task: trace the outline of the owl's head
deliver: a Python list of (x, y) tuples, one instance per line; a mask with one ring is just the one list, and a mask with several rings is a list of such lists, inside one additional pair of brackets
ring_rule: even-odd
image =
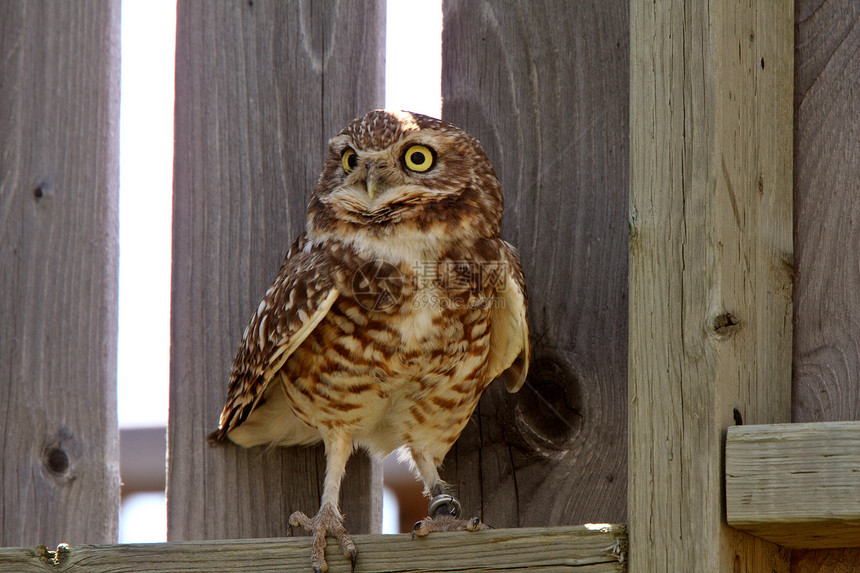
[(313, 239), (337, 238), (371, 249), (375, 243), (406, 242), (404, 251), (437, 250), (447, 242), (498, 236), (503, 205), (502, 192), (492, 166), (477, 140), (453, 125), (424, 115), (395, 111), (375, 110), (353, 121), (329, 142), (327, 159), (308, 208), (308, 236)]

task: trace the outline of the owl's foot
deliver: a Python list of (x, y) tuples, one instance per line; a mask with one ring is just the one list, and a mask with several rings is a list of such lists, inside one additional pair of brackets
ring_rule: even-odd
[(324, 504), (312, 519), (302, 512), (294, 512), (289, 519), (290, 528), (300, 526), (313, 533), (313, 540), (311, 558), (311, 563), (315, 573), (326, 573), (328, 566), (325, 560), (325, 548), (327, 544), (326, 535), (331, 535), (336, 537), (344, 554), (351, 562), (351, 572), (354, 572), (356, 561), (356, 549), (343, 524), (343, 518), (338, 509), (330, 504)]
[(435, 518), (428, 517), (415, 523), (412, 530), (412, 537), (423, 537), (434, 531), (479, 531), (492, 528), (484, 523), (477, 517), (469, 519), (461, 519), (448, 515), (443, 515)]
[(462, 511), (459, 501), (452, 496), (445, 494), (435, 496), (431, 501), (428, 510), (430, 516), (416, 523), (412, 530), (412, 538), (425, 536), (434, 531), (478, 531), (491, 528), (487, 525), (482, 523), (478, 517), (467, 519), (459, 519)]

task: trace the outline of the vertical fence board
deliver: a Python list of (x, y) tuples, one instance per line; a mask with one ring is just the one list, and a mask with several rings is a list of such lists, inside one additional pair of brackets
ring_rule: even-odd
[(119, 79), (119, 2), (99, 1), (64, 3), (19, 1), (0, 3), (0, 419), (3, 425), (0, 434), (0, 546), (60, 543), (115, 543), (119, 496), (118, 437), (116, 422), (117, 242)]
[[(215, 427), (224, 399), (229, 368), (247, 320), (274, 277), (292, 240), (304, 229), (304, 211), (321, 167), (327, 140), (356, 115), (383, 104), (384, 1), (279, 2), (258, 0), (221, 2), (179, 2), (177, 31), (171, 375), (168, 488), (168, 536), (174, 540), (285, 536), (290, 510), (317, 511), (325, 460), (322, 448), (244, 450), (234, 446), (208, 448), (204, 436)], [(350, 463), (341, 498), (347, 526), (354, 533), (375, 531), (380, 527), (381, 472), (365, 456), (356, 454)]]
[(519, 249), (527, 281), (533, 359), (527, 383), (516, 395), (507, 395), (502, 385), (493, 385), (482, 399), (470, 423), (446, 459), (441, 475), (457, 488), (466, 513), (481, 515), (485, 522), (500, 527), (624, 521), (626, 506), (626, 411), (628, 112), (628, 1), (483, 3), (451, 0), (444, 3), (443, 54), (443, 117), (465, 128), (482, 142), (500, 177), (506, 201), (502, 235)]
[(860, 420), (860, 339), (856, 336), (860, 317), (860, 192), (860, 5), (850, 0), (822, 4), (818, 1), (798, 0), (795, 103), (796, 109), (796, 156), (795, 189), (797, 205), (797, 272), (793, 420), (799, 422)]
[[(796, 283), (795, 290), (794, 371), (792, 419), (797, 422), (860, 420), (860, 341), (856, 335), (860, 318), (860, 123), (860, 5), (855, 1), (796, 0), (795, 123)], [(792, 571), (799, 573), (848, 571), (860, 569), (860, 548), (836, 550), (796, 550), (792, 552)]]
[(730, 1), (635, 0), (631, 6), (631, 92), (630, 382), (629, 511), (631, 571), (788, 571), (788, 552), (726, 526), (723, 496), (723, 451), (726, 428), (733, 423), (769, 423), (790, 421), (792, 290), (792, 133), (793, 7), (791, 2), (760, 2), (743, 5)]

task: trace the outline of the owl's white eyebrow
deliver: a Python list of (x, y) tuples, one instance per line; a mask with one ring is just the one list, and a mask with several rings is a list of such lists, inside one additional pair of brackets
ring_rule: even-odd
[(363, 160), (378, 160), (387, 159), (389, 155), (387, 150), (356, 150), (357, 155)]

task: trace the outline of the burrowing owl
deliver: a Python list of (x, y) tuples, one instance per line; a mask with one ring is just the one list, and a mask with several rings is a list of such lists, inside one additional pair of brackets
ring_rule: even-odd
[(504, 376), (509, 392), (517, 391), (524, 382), (530, 358), (524, 280), (517, 254), (499, 235), (504, 200), (497, 177), (479, 142), (452, 124), (418, 114), (376, 110), (355, 120), (329, 142), (328, 156), (308, 208), (305, 232), (291, 246), (274, 284), (267, 291), (246, 328), (230, 376), (228, 395), (213, 442), (229, 439), (242, 446), (325, 444), (327, 463), (321, 506), (313, 520), (298, 511), (290, 516), (290, 523), (313, 531), (312, 566), (325, 572), (324, 548), (327, 534), (337, 537), (345, 554), (355, 563), (355, 547), (344, 528), (339, 508), (339, 490), (349, 455), (359, 445), (380, 458), (399, 448), (410, 458), (431, 499), (430, 515), (413, 529), (418, 536), (439, 529), (482, 529), (479, 519), (459, 520), (459, 504), (446, 490), (437, 469), (469, 419), (483, 391), (494, 379)]

